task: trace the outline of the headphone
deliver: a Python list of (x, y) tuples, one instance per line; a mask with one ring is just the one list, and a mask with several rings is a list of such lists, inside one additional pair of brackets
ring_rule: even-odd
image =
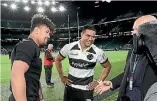
[(142, 54), (145, 49), (144, 35), (142, 34), (136, 35), (138, 34), (134, 34), (133, 37), (133, 49), (134, 49), (133, 53), (136, 54)]

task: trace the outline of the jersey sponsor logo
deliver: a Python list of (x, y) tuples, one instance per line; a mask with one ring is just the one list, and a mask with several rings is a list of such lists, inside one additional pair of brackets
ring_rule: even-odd
[(88, 63), (78, 63), (72, 62), (72, 65), (77, 68), (78, 67), (83, 67), (81, 68), (86, 67), (90, 64)]
[(95, 67), (96, 63), (97, 62), (84, 61), (86, 60), (79, 59), (69, 58), (70, 67), (71, 66), (75, 68), (82, 69), (93, 69)]

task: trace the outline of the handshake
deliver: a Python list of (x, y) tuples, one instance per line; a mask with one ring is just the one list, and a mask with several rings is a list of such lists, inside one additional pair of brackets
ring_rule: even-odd
[(93, 81), (93, 82), (89, 84), (88, 88), (91, 90), (95, 90), (93, 91), (96, 92), (98, 94), (103, 94), (101, 93), (108, 91), (111, 87), (112, 89), (112, 82), (110, 81)]

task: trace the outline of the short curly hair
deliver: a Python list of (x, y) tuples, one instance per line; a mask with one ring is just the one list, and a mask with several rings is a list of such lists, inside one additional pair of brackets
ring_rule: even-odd
[(51, 33), (55, 32), (55, 25), (46, 15), (40, 14), (36, 14), (32, 17), (31, 22), (31, 27), (30, 32), (32, 32), (33, 31), (35, 27), (37, 27), (41, 25), (46, 25), (48, 28), (49, 26), (49, 28), (51, 32)]

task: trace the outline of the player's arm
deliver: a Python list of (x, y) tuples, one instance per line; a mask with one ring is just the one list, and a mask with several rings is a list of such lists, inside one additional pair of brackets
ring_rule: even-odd
[[(27, 101), (26, 94), (26, 86), (25, 73), (28, 71), (29, 67), (30, 63), (31, 65), (31, 61), (35, 55), (35, 49), (31, 43), (29, 42), (23, 42), (25, 43), (20, 43), (16, 48), (15, 50), (16, 54), (15, 58), (14, 56), (15, 60), (13, 62), (11, 73), (11, 83), (12, 91), (16, 101)], [(31, 47), (31, 51), (30, 49)]]
[(62, 83), (66, 85), (66, 84), (69, 85), (73, 82), (67, 78), (69, 77), (65, 76), (64, 76), (62, 68), (62, 61), (65, 57), (66, 59), (66, 55), (67, 57), (69, 53), (69, 44), (66, 45), (61, 49), (59, 53), (55, 58), (55, 62), (57, 70), (61, 79)]
[(89, 84), (89, 89), (91, 90), (95, 88), (99, 83), (100, 82), (104, 81), (105, 79), (108, 75), (111, 69), (111, 65), (108, 59), (104, 54), (104, 51), (102, 50), (100, 51), (99, 52), (99, 53), (97, 57), (97, 62), (101, 64), (104, 68), (98, 81), (93, 81), (93, 82)]
[(103, 63), (100, 64), (104, 67), (101, 75), (99, 79), (100, 81), (104, 81), (108, 75), (111, 69), (111, 65), (108, 59)]
[(11, 75), (11, 79), (12, 91), (14, 96), (16, 100), (17, 101), (27, 101), (26, 96), (26, 84), (25, 77), (24, 75), (27, 70), (28, 70), (29, 66), (28, 64), (20, 60), (15, 60), (17, 61), (14, 61), (12, 68)]
[[(113, 90), (118, 89), (116, 88), (120, 87), (122, 80), (123, 80), (124, 72), (120, 74), (111, 80), (109, 81), (104, 81), (100, 83), (99, 84), (95, 89), (96, 92), (99, 93), (97, 92), (101, 93), (110, 89)], [(125, 69), (127, 69), (129, 65), (130, 55), (131, 57), (132, 51), (133, 50), (129, 50), (129, 52), (127, 56), (126, 61)]]
[(44, 97), (42, 91), (41, 83), (39, 83), (39, 96), (41, 101), (44, 101)]
[(64, 76), (62, 68), (62, 60), (64, 59), (59, 53), (55, 58), (55, 63), (60, 77), (63, 77)]
[(97, 58), (97, 62), (99, 63), (104, 67), (103, 70), (99, 79), (99, 81), (104, 81), (108, 75), (111, 69), (111, 65), (109, 61), (107, 55), (106, 57), (103, 50), (101, 50), (100, 49), (99, 54)]

